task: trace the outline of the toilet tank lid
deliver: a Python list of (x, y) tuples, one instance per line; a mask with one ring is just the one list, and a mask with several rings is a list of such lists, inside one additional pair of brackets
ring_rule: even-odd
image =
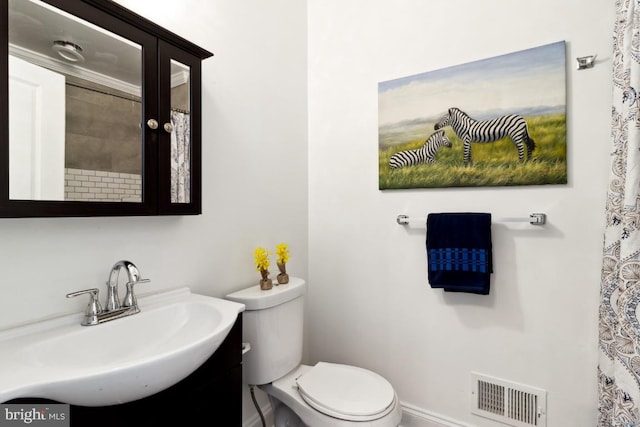
[(261, 290), (259, 284), (234, 292), (225, 296), (226, 299), (244, 304), (246, 311), (263, 309), (276, 306), (304, 295), (306, 288), (306, 282), (300, 278), (290, 277), (289, 284), (273, 285), (272, 289), (268, 290)]

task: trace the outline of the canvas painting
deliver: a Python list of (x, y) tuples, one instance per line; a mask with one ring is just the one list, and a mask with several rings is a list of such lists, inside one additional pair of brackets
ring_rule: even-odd
[(383, 82), (378, 84), (379, 112), (379, 189), (388, 189), (567, 184), (566, 137), (566, 50), (565, 41), (555, 43), (455, 66)]

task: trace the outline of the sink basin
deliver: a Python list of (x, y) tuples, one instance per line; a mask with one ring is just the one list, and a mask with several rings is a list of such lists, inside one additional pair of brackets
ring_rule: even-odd
[(244, 305), (230, 301), (192, 293), (187, 287), (139, 299), (140, 313), (94, 326), (81, 326), (82, 314), (76, 314), (7, 330), (0, 333), (0, 402), (20, 397), (42, 397), (80, 406), (100, 406), (117, 404), (135, 400), (154, 394), (171, 386), (183, 379), (205, 362), (216, 350), (227, 336), (239, 313), (244, 310)]

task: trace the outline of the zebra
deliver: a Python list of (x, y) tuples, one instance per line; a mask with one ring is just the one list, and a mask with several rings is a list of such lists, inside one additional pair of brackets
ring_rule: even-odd
[(417, 149), (403, 151), (393, 154), (389, 161), (389, 167), (392, 169), (415, 165), (422, 163), (432, 163), (436, 161), (435, 156), (439, 148), (443, 146), (450, 148), (452, 145), (450, 141), (445, 135), (445, 131), (441, 130), (434, 133), (428, 137), (423, 146)]
[(508, 135), (517, 148), (519, 161), (524, 162), (524, 157), (525, 147), (528, 160), (532, 159), (532, 153), (535, 148), (534, 140), (530, 137), (525, 119), (519, 115), (507, 115), (488, 120), (476, 120), (472, 118), (460, 109), (453, 107), (435, 124), (434, 129), (438, 130), (446, 126), (451, 126), (463, 143), (465, 165), (471, 163), (471, 142), (487, 143), (496, 141), (505, 137)]

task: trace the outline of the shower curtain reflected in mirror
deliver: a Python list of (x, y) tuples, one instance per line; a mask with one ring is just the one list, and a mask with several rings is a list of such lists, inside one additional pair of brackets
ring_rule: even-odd
[(611, 136), (613, 144), (606, 208), (606, 222), (604, 239), (599, 318), (599, 346), (598, 383), (599, 400), (598, 427), (640, 426), (640, 325), (638, 308), (640, 304), (640, 8), (636, 1), (615, 1), (616, 13), (613, 42), (613, 99)]
[(171, 203), (190, 203), (190, 140), (190, 114), (176, 110), (171, 110), (171, 121), (173, 128), (171, 135)]

